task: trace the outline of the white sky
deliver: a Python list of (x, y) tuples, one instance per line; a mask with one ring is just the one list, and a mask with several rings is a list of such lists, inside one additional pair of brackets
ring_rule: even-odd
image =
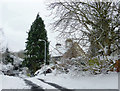
[[(0, 17), (2, 17), (2, 24), (0, 19), (0, 27), (2, 27), (5, 34), (5, 36), (7, 41), (8, 49), (9, 47), (11, 51), (17, 51), (25, 49), (25, 42), (27, 37), (27, 33), (25, 33), (29, 30), (32, 23), (35, 19), (38, 12), (39, 12), (40, 15), (44, 21), (48, 35), (48, 38), (51, 43), (50, 43), (53, 47), (56, 43), (56, 37), (57, 33), (56, 33), (51, 30), (50, 31), (49, 23), (54, 20), (51, 19), (49, 15), (50, 13), (46, 8), (45, 3), (48, 1), (42, 0), (18, 0), (20, 1), (16, 0), (3, 0), (2, 4), (0, 1)], [(2, 10), (2, 14), (1, 12)]]

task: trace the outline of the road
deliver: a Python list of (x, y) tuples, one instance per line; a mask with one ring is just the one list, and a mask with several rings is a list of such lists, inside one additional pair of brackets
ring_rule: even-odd
[(50, 91), (48, 90), (55, 91), (74, 91), (69, 89), (68, 89), (64, 87), (60, 86), (59, 85), (54, 83), (46, 82), (42, 79), (38, 79), (38, 80), (43, 82), (56, 88), (57, 89), (52, 90), (54, 89), (44, 89), (31, 81), (30, 81), (26, 79), (24, 79), (25, 83), (30, 86), (31, 86), (31, 90), (29, 91)]
[(42, 86), (47, 86), (48, 85), (57, 89), (44, 89), (40, 86), (38, 85), (34, 82), (24, 78), (21, 78), (25, 81), (26, 85), (27, 85), (31, 87), (31, 89), (4, 89), (1, 91), (120, 91), (117, 89), (69, 89), (59, 85), (55, 83), (47, 82), (42, 79), (36, 78), (36, 80), (41, 82), (45, 85)]
[(44, 91), (44, 89), (36, 84), (35, 84), (32, 82), (26, 79), (24, 79), (25, 83), (30, 86), (31, 86), (31, 90), (29, 91)]
[(51, 91), (49, 90), (54, 91), (120, 91), (117, 89), (68, 89), (57, 84), (49, 82), (47, 82), (42, 79), (38, 79), (38, 80), (43, 82), (47, 84), (56, 88), (57, 89), (41, 89), (43, 88), (35, 84), (30, 81), (25, 79), (26, 84), (30, 85), (31, 87), (31, 91)]

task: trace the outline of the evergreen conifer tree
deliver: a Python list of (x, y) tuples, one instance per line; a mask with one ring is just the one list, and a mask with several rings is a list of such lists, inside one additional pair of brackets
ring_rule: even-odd
[(5, 58), (3, 62), (5, 64), (11, 63), (12, 64), (13, 64), (13, 60), (14, 61), (12, 57), (10, 57), (10, 53), (8, 48), (7, 47), (5, 52), (4, 56), (5, 54)]
[(44, 41), (39, 41), (41, 38), (41, 40), (45, 40), (46, 42), (46, 50), (47, 54), (46, 52), (46, 59), (48, 64), (49, 47), (48, 39), (47, 36), (47, 32), (45, 28), (44, 22), (40, 16), (39, 15), (38, 13), (37, 16), (35, 20), (32, 24), (30, 29), (28, 33), (28, 36), (26, 44), (25, 54), (25, 58), (23, 62), (23, 65), (27, 67), (28, 67), (28, 68), (30, 71), (31, 75), (33, 75), (35, 71), (36, 71), (41, 68), (41, 65), (44, 64), (44, 55), (45, 45)]

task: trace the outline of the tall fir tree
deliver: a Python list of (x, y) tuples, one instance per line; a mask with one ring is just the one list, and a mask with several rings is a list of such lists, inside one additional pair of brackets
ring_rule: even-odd
[(40, 41), (40, 39), (43, 40), (47, 41), (46, 42), (46, 61), (48, 65), (49, 61), (48, 63), (49, 53), (49, 44), (47, 36), (47, 32), (45, 28), (44, 22), (40, 16), (39, 15), (38, 13), (37, 16), (35, 20), (32, 24), (29, 33), (28, 31), (28, 36), (26, 44), (25, 54), (26, 56), (23, 62), (23, 65), (27, 67), (28, 67), (28, 70), (29, 68), (31, 74), (34, 74), (34, 72), (41, 68), (41, 65), (44, 64), (44, 58), (45, 54), (44, 56), (45, 45), (44, 41)]

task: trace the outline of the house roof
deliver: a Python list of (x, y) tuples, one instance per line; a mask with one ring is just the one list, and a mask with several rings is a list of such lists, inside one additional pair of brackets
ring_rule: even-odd
[(66, 52), (65, 48), (61, 47), (59, 48), (54, 48), (52, 51), (52, 55), (51, 53), (52, 57), (60, 56), (64, 56), (62, 55)]
[(67, 49), (63, 47), (55, 48), (52, 50), (52, 57), (63, 56), (63, 58), (75, 58), (81, 56), (85, 56), (85, 52), (83, 50), (79, 45), (77, 42), (75, 42), (73, 43), (71, 48)]
[(63, 58), (67, 59), (68, 58), (75, 58), (81, 56), (85, 56), (85, 52), (83, 50), (76, 41), (75, 43), (73, 43), (72, 47), (65, 52), (63, 56)]

